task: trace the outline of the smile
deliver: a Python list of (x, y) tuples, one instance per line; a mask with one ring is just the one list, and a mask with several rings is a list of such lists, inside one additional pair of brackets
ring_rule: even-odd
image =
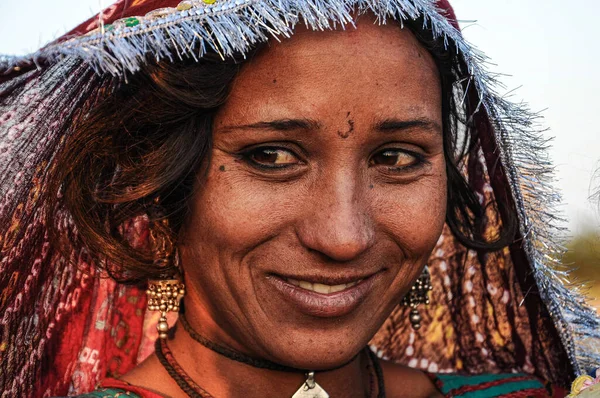
[(345, 280), (338, 280), (318, 278), (285, 277), (280, 275), (271, 275), (267, 279), (283, 299), (296, 310), (306, 315), (323, 318), (338, 317), (350, 314), (365, 300), (372, 291), (376, 280), (383, 273), (379, 272), (368, 276), (349, 278)]
[(284, 279), (289, 283), (300, 288), (318, 293), (324, 294), (328, 294), (343, 291), (356, 285), (362, 281), (362, 279), (352, 282), (343, 284), (331, 285), (324, 284), (320, 283), (313, 283), (306, 281), (298, 280), (290, 278)]

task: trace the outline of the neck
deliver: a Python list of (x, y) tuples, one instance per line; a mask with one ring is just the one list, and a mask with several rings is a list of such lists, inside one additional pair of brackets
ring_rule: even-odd
[[(257, 397), (272, 396), (291, 397), (307, 378), (303, 372), (290, 372), (257, 368), (247, 364), (236, 361), (219, 354), (197, 342), (178, 324), (174, 339), (167, 342), (174, 356), (186, 373), (203, 388), (209, 392), (215, 397)], [(316, 381), (333, 397), (338, 396), (362, 398), (369, 396), (372, 387), (368, 372), (369, 360), (364, 352), (347, 364), (337, 369), (329, 371), (317, 371), (315, 375)], [(194, 318), (188, 320), (195, 330)], [(228, 339), (221, 339), (218, 344), (225, 345), (221, 342)]]

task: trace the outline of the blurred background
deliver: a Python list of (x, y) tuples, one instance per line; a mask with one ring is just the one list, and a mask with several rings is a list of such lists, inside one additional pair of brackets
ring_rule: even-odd
[(490, 58), (491, 70), (505, 74), (500, 80), (504, 83), (506, 92), (514, 102), (527, 102), (533, 111), (542, 111), (549, 137), (554, 137), (550, 154), (556, 168), (556, 185), (562, 194), (564, 205), (559, 209), (564, 219), (562, 225), (566, 230), (568, 251), (562, 262), (577, 265), (573, 272), (573, 279), (578, 282), (587, 282), (591, 304), (600, 310), (600, 198), (596, 194), (600, 189), (600, 128), (596, 118), (600, 111), (600, 76), (598, 70), (600, 58), (595, 39), (600, 31), (596, 17), (600, 11), (600, 2), (593, 0), (575, 0), (568, 2), (561, 0), (451, 0), (466, 38)]
[[(564, 203), (559, 210), (563, 217), (568, 249), (564, 262), (578, 264), (572, 275), (580, 282), (588, 282), (593, 306), (600, 307), (600, 286), (600, 197), (594, 197), (595, 192), (600, 190), (600, 133), (596, 118), (600, 113), (600, 53), (597, 49), (598, 19), (600, 3), (596, 0), (512, 0), (451, 0), (466, 38), (490, 57), (490, 70), (504, 74), (500, 79), (506, 87), (502, 91), (515, 102), (527, 102), (533, 111), (542, 111), (549, 136), (555, 136), (550, 153), (556, 167), (556, 185), (562, 194)], [(113, 0), (30, 0), (25, 3), (17, 3), (4, 0), (0, 4), (0, 54), (25, 54), (33, 51), (72, 28), (110, 4)]]

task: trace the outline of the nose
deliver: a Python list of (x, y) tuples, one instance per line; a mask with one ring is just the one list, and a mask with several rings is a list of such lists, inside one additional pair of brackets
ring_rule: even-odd
[(323, 178), (322, 182), (314, 185), (314, 191), (309, 193), (310, 199), (305, 202), (304, 218), (298, 223), (297, 234), (302, 244), (309, 249), (317, 251), (333, 260), (343, 262), (356, 258), (365, 252), (373, 245), (375, 236), (368, 198), (365, 191), (360, 189), (360, 184), (355, 177), (346, 173), (342, 173), (332, 178)]

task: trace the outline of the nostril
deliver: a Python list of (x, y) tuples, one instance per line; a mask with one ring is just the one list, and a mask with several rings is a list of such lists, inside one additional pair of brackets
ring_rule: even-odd
[(371, 206), (363, 200), (356, 190), (357, 182), (352, 179), (340, 177), (336, 184), (329, 180), (329, 185), (316, 196), (306, 202), (305, 212), (297, 219), (296, 232), (299, 240), (304, 247), (317, 252), (331, 261), (343, 262), (353, 260), (367, 251), (374, 243), (375, 232), (374, 231), (375, 223), (369, 210)]
[(368, 231), (363, 231), (360, 235), (337, 234), (333, 235), (328, 235), (324, 233), (320, 234), (299, 234), (299, 238), (302, 243), (310, 253), (314, 253), (321, 257), (325, 262), (345, 262), (353, 260), (362, 255), (373, 245), (374, 240), (370, 234), (364, 233)]
[(310, 248), (307, 248), (310, 253), (318, 258), (319, 261), (323, 263), (345, 263), (355, 259), (358, 256), (344, 256), (337, 253), (326, 252)]

